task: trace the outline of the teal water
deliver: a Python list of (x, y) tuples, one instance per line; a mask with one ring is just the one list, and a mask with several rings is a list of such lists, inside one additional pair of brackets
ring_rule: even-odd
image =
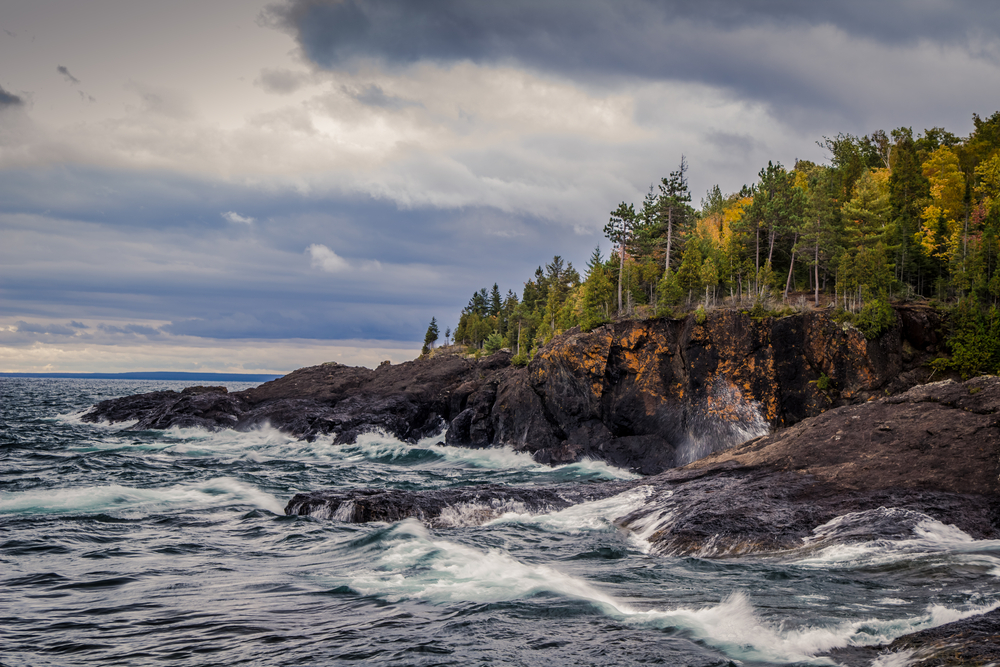
[(0, 382), (0, 657), (1, 665), (471, 665), (780, 665), (835, 664), (822, 656), (834, 646), (883, 643), (904, 634), (1000, 606), (1000, 543), (973, 539), (928, 517), (904, 540), (838, 541), (835, 521), (802, 548), (779, 554), (734, 558), (682, 558), (650, 555), (642, 537), (616, 528), (614, 520), (642, 504), (649, 490), (642, 486), (613, 498), (539, 516), (512, 510), (481, 525), (469, 508), (455, 508), (443, 527), (429, 528), (411, 520), (390, 524), (353, 525), (314, 517), (285, 517), (282, 509), (294, 492), (362, 486), (422, 489), (491, 482), (518, 485), (576, 485), (630, 476), (598, 462), (549, 468), (508, 450), (466, 450), (438, 445), (436, 437), (412, 446), (374, 433), (349, 446), (300, 442), (272, 430), (212, 433), (190, 429), (155, 432), (79, 422), (80, 413), (104, 398), (192, 384), (180, 382), (3, 378)]

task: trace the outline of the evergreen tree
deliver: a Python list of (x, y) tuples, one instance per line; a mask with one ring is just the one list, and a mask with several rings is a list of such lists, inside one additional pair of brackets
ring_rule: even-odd
[(664, 263), (664, 271), (669, 270), (671, 263), (671, 253), (675, 228), (685, 229), (691, 210), (688, 204), (692, 201), (686, 177), (688, 166), (684, 155), (682, 155), (679, 168), (671, 172), (667, 178), (661, 179), (660, 194), (658, 201), (658, 218), (661, 224), (666, 224), (666, 243)]
[(632, 204), (622, 202), (615, 211), (611, 213), (609, 222), (604, 226), (604, 234), (616, 246), (619, 257), (618, 288), (618, 312), (622, 312), (622, 280), (624, 268), (626, 249), (631, 233), (635, 226), (637, 217)]
[(502, 302), (497, 283), (494, 284), (490, 293), (488, 311), (490, 316), (496, 316), (499, 314), (502, 307)]
[(610, 318), (614, 288), (609, 278), (598, 246), (588, 261), (586, 278), (583, 284), (583, 301), (580, 325), (582, 330), (587, 331), (608, 321)]
[(434, 343), (438, 340), (439, 334), (438, 326), (436, 322), (436, 318), (433, 316), (426, 332), (423, 347), (421, 353), (423, 355), (427, 355), (433, 347)]

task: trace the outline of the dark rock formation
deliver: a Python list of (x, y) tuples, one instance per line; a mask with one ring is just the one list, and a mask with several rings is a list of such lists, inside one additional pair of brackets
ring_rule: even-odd
[(868, 647), (851, 647), (832, 651), (830, 657), (849, 667), (868, 667), (878, 655), (901, 654), (904, 659), (896, 664), (919, 665), (926, 667), (967, 667), (977, 665), (994, 665), (1000, 662), (1000, 608), (986, 613), (900, 637), (887, 645)]
[(508, 366), (510, 354), (500, 353), (480, 362), (446, 354), (396, 365), (384, 364), (375, 370), (330, 363), (298, 370), (286, 376), (245, 391), (227, 393), (225, 388), (189, 387), (181, 392), (165, 391), (102, 401), (82, 417), (84, 421), (136, 422), (136, 430), (197, 426), (213, 430), (224, 428), (249, 430), (266, 424), (310, 441), (320, 435), (334, 435), (338, 442), (353, 442), (358, 434), (378, 429), (405, 441), (413, 441), (439, 432), (453, 416), (465, 410), (471, 396), (481, 389), (485, 378)]
[[(575, 502), (609, 496), (639, 485), (651, 486), (651, 494), (643, 507), (617, 520), (619, 525), (646, 537), (655, 553), (715, 556), (801, 548), (804, 540), (873, 539), (911, 533), (915, 522), (929, 518), (955, 526), (977, 539), (1000, 538), (1000, 377), (980, 377), (961, 383), (946, 381), (917, 387), (899, 396), (838, 408), (793, 426), (683, 467), (639, 480), (549, 489), (525, 489), (488, 486), (436, 491), (360, 490), (299, 494), (289, 503), (285, 513), (336, 517), (344, 521), (394, 520), (413, 516), (433, 523), (443, 510), (464, 503), (522, 503), (525, 511), (539, 512), (559, 509)], [(835, 535), (819, 528), (836, 518), (854, 514), (850, 522), (839, 521)]]
[(248, 429), (267, 424), (308, 440), (331, 433), (340, 442), (352, 442), (359, 433), (379, 429), (407, 442), (437, 433), (448, 424), (447, 444), (471, 447), (508, 445), (546, 463), (565, 463), (588, 457), (653, 475), (834, 407), (902, 391), (926, 378), (921, 364), (939, 343), (936, 314), (928, 309), (899, 308), (899, 325), (877, 340), (869, 341), (855, 328), (837, 323), (821, 311), (780, 318), (754, 318), (736, 311), (714, 311), (702, 325), (694, 319), (617, 322), (587, 333), (572, 331), (542, 348), (526, 369), (509, 366), (510, 354), (500, 353), (478, 361), (444, 353), (394, 366), (384, 364), (375, 370), (330, 364), (305, 368), (253, 389), (229, 394), (210, 388), (150, 394), (102, 402), (86, 415), (84, 420), (135, 421), (138, 429), (178, 426)]
[(980, 539), (1000, 537), (1000, 377), (979, 377), (963, 383), (948, 381), (915, 387), (904, 394), (858, 405), (842, 407), (678, 469), (644, 480), (656, 489), (647, 506), (620, 520), (621, 525), (647, 535), (655, 551), (665, 553), (733, 554), (794, 548), (820, 525), (845, 514), (894, 507), (920, 512)]
[(507, 487), (496, 485), (417, 491), (407, 491), (395, 489), (354, 489), (343, 491), (324, 491), (296, 494), (285, 507), (285, 515), (304, 515), (357, 523), (376, 521), (394, 522), (407, 518), (416, 518), (432, 526), (476, 525), (497, 517), (506, 512), (527, 513), (545, 513), (559, 510), (583, 502), (613, 495), (627, 489), (629, 484), (619, 483), (576, 486), (568, 488)]

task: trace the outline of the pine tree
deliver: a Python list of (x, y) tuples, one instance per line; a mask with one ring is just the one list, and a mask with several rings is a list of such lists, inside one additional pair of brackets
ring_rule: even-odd
[(664, 265), (665, 273), (670, 267), (674, 230), (679, 227), (683, 229), (686, 225), (691, 208), (687, 205), (691, 202), (691, 196), (686, 178), (686, 173), (688, 166), (683, 154), (678, 170), (671, 172), (667, 178), (661, 179), (660, 192), (658, 203), (660, 224), (666, 224), (666, 243)]
[(433, 347), (434, 343), (438, 340), (439, 334), (438, 326), (436, 322), (436, 318), (433, 316), (426, 332), (424, 342), (421, 353), (423, 355), (427, 355)]
[(490, 294), (488, 310), (489, 308), (489, 315), (496, 316), (499, 314), (502, 307), (502, 302), (497, 283), (494, 283)]
[(622, 278), (623, 278), (626, 249), (631, 233), (635, 226), (637, 217), (632, 204), (622, 202), (615, 211), (611, 213), (609, 222), (604, 227), (604, 234), (612, 243), (618, 246), (619, 261), (618, 284), (618, 312), (622, 312)]

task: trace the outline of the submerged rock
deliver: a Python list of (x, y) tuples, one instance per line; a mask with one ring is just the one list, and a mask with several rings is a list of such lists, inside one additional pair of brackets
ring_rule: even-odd
[(880, 657), (882, 665), (919, 665), (939, 667), (967, 667), (975, 665), (996, 665), (1000, 660), (1000, 609), (995, 609), (986, 613), (903, 636), (886, 645), (835, 649), (829, 656), (848, 667), (867, 667)]
[(434, 490), (410, 491), (395, 489), (354, 489), (342, 491), (324, 491), (296, 494), (285, 507), (285, 515), (303, 515), (355, 523), (378, 521), (393, 522), (408, 518), (415, 518), (431, 526), (478, 525), (509, 512), (538, 514), (561, 510), (579, 503), (611, 496), (628, 487), (625, 483), (616, 482), (607, 484), (541, 488), (492, 485)]

